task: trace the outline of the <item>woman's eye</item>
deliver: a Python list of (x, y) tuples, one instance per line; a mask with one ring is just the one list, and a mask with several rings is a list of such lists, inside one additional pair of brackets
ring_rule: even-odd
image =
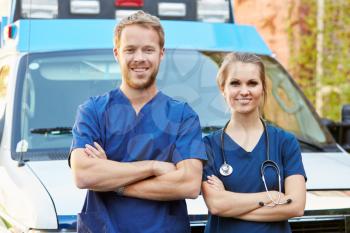
[(251, 86), (257, 86), (258, 84), (258, 82), (254, 81), (247, 83)]
[(234, 86), (238, 86), (240, 83), (237, 81), (232, 81), (231, 80), (230, 85)]

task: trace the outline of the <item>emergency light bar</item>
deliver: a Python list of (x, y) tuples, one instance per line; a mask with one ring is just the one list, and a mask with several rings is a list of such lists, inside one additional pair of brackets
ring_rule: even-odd
[(210, 0), (197, 0), (197, 16), (198, 20), (206, 22), (220, 22), (224, 23), (229, 21), (229, 16), (230, 18), (229, 11), (229, 4), (228, 0), (214, 0), (216, 1)]
[(22, 0), (21, 3), (21, 14), (23, 18), (45, 18), (47, 19), (52, 18), (56, 18), (58, 15), (58, 0)]
[(20, 19), (37, 18), (50, 19), (54, 18), (65, 19), (115, 19), (119, 20), (133, 13), (137, 10), (142, 10), (158, 17), (163, 20), (190, 21), (216, 22), (223, 23), (233, 23), (234, 19), (232, 13), (231, 0), (143, 0), (22, 0), (18, 0), (18, 4), (13, 5), (11, 20), (13, 22)]
[(158, 14), (159, 16), (168, 17), (185, 17), (186, 15), (186, 5), (183, 3), (171, 3), (162, 2), (158, 3)]
[(143, 7), (144, 5), (144, 1), (142, 0), (115, 0), (115, 6), (120, 7)]
[(116, 20), (120, 20), (132, 14), (137, 12), (137, 10), (116, 10), (115, 13), (115, 18)]
[(100, 13), (100, 1), (98, 0), (71, 0), (70, 3), (70, 13), (75, 14), (81, 14), (96, 15)]

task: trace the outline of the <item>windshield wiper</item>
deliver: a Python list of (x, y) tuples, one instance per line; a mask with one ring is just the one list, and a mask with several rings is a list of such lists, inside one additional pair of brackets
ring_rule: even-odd
[(207, 134), (221, 129), (224, 127), (220, 126), (217, 126), (212, 125), (208, 126), (203, 126), (201, 129), (203, 133), (207, 133)]
[(40, 128), (32, 129), (29, 131), (33, 134), (47, 134), (56, 135), (71, 134), (72, 132), (72, 128), (70, 127), (53, 127), (51, 128)]
[(322, 152), (326, 150), (322, 147), (322, 146), (317, 143), (301, 137), (299, 136), (294, 135), (297, 137), (298, 142), (305, 145), (313, 148), (317, 150)]

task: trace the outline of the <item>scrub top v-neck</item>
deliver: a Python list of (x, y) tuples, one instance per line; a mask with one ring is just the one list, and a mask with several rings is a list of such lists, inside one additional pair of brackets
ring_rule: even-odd
[[(252, 151), (248, 152), (239, 145), (224, 132), (224, 149), (227, 163), (231, 165), (233, 169), (232, 175), (227, 176), (223, 176), (219, 173), (219, 169), (223, 162), (221, 151), (221, 137), (222, 129), (209, 135), (204, 138), (208, 159), (204, 169), (203, 180), (207, 180), (206, 176), (213, 175), (218, 177), (224, 184), (226, 190), (239, 193), (247, 193), (264, 192), (265, 190), (260, 173), (260, 167), (262, 162), (266, 160), (266, 140), (265, 133), (261, 135), (259, 140)], [(282, 188), (282, 192), (284, 192), (284, 179), (291, 175), (300, 174), (306, 177), (302, 162), (300, 147), (295, 137), (291, 134), (281, 129), (267, 124), (267, 129), (269, 137), (270, 153), (270, 158), (277, 163), (281, 170)], [(204, 233), (243, 233), (248, 232), (255, 233), (287, 233), (291, 232), (288, 221), (274, 222), (260, 222), (246, 221), (233, 218), (229, 218), (221, 217), (209, 214), (208, 223)], [(265, 176), (269, 190), (278, 190), (278, 181), (276, 173), (272, 168), (266, 169)]]
[[(257, 150), (261, 143), (261, 142), (265, 136), (265, 134), (263, 133), (260, 135), (258, 140), (252, 149), (249, 151), (244, 148), (232, 138), (225, 132), (224, 133), (223, 132), (224, 136), (225, 143), (228, 142), (232, 144), (233, 145), (229, 147), (232, 148), (237, 148), (237, 149), (242, 151), (242, 153), (247, 153), (245, 154), (254, 153), (255, 150)], [(265, 139), (266, 141), (266, 138)]]
[[(119, 88), (109, 92), (104, 95), (91, 98), (78, 108), (76, 120), (73, 129), (73, 140), (71, 150), (78, 148), (84, 148), (86, 144), (91, 144), (95, 141), (102, 145), (106, 152), (108, 159), (121, 162), (129, 162), (145, 160), (157, 160), (171, 162), (175, 164), (186, 159), (197, 159), (206, 160), (206, 154), (201, 135), (201, 130), (198, 117), (188, 104), (173, 99), (165, 95), (160, 91), (136, 113), (129, 100)], [(96, 192), (89, 190), (84, 205), (82, 212), (79, 216), (78, 224), (82, 227), (94, 229), (105, 228), (107, 232), (115, 233), (134, 232), (154, 233), (161, 232), (181, 233), (190, 232), (188, 215), (185, 201), (181, 200), (164, 202), (117, 196), (115, 192)]]

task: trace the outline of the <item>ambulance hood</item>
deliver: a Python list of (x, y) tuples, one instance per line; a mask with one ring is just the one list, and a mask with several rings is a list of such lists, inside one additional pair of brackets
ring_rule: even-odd
[(56, 209), (57, 215), (75, 215), (81, 211), (86, 194), (86, 190), (81, 190), (76, 187), (73, 181), (72, 173), (70, 169), (66, 160), (54, 160), (52, 161), (38, 161), (28, 162), (28, 165), (32, 170), (41, 182), (51, 197)]
[[(72, 173), (65, 160), (55, 161), (29, 162), (28, 165), (40, 180), (49, 193), (54, 203), (58, 215), (74, 215), (81, 211), (86, 193), (86, 190), (80, 190), (74, 185), (73, 180)], [(307, 190), (350, 190), (350, 155), (345, 153), (303, 153), (303, 162), (307, 177)], [(193, 207), (196, 209), (196, 205), (188, 208), (190, 213)]]
[(305, 170), (308, 179), (307, 182), (307, 190), (329, 190), (350, 189), (350, 155), (346, 153), (303, 153), (302, 157)]

